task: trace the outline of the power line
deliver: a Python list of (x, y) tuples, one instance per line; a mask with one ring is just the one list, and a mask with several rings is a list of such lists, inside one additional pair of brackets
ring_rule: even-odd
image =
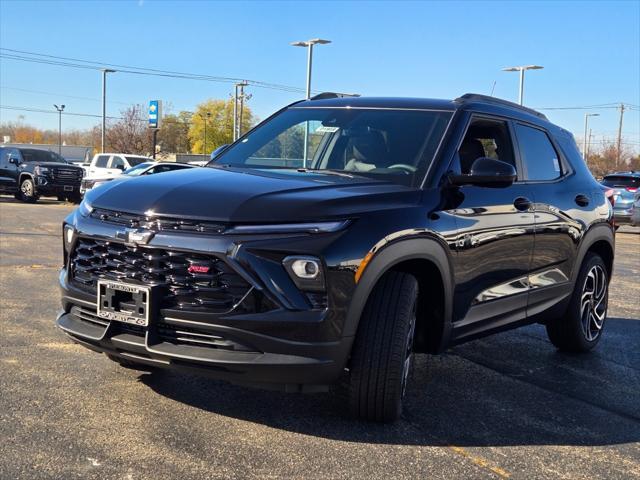
[[(101, 70), (106, 67), (119, 68), (118, 72), (142, 75), (148, 75), (164, 77), (197, 80), (208, 81), (222, 83), (236, 83), (244, 79), (229, 77), (215, 76), (149, 68), (109, 63), (43, 54), (39, 53), (13, 49), (0, 48), (0, 50), (8, 53), (0, 53), (0, 57), (12, 60), (76, 68), (96, 70)], [(292, 86), (267, 82), (256, 80), (245, 80), (255, 87), (284, 91), (292, 93), (303, 93), (304, 89)]]
[[(78, 96), (58, 93), (26, 89), (14, 87), (4, 86), (0, 86), (0, 90), (11, 90), (29, 93), (32, 93), (46, 95), (57, 97), (77, 99), (81, 100), (100, 101), (100, 98)], [(130, 105), (136, 102), (130, 102), (130, 103), (118, 101), (111, 101), (107, 103), (111, 103), (125, 105)]]

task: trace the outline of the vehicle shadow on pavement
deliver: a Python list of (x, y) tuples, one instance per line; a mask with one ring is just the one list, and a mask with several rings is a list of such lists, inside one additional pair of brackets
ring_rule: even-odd
[(609, 318), (605, 335), (595, 351), (587, 355), (568, 355), (557, 352), (546, 339), (543, 326), (536, 325), (479, 340), (453, 349), (443, 356), (418, 355), (402, 419), (395, 424), (381, 425), (348, 419), (345, 406), (336, 394), (289, 394), (244, 388), (204, 378), (161, 372), (141, 375), (140, 381), (161, 395), (211, 413), (245, 420), (284, 430), (325, 438), (355, 442), (436, 446), (448, 445), (469, 446), (552, 445), (590, 446), (640, 442), (640, 319)]

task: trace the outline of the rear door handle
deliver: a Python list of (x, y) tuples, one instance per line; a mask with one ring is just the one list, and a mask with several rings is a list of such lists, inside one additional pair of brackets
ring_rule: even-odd
[(526, 211), (530, 209), (532, 204), (532, 202), (527, 198), (523, 197), (519, 197), (514, 200), (514, 205), (517, 210), (522, 211)]
[(584, 207), (588, 206), (589, 202), (589, 198), (585, 195), (584, 194), (580, 194), (575, 197), (575, 203), (579, 206)]

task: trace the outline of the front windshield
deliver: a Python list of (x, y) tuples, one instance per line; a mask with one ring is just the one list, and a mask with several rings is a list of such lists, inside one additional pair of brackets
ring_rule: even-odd
[(21, 149), (22, 158), (24, 162), (53, 162), (68, 163), (65, 159), (54, 152), (42, 150), (34, 149)]
[(336, 171), (410, 185), (416, 185), (422, 180), (440, 142), (452, 113), (443, 111), (389, 109), (323, 108), (291, 107), (251, 132), (240, 142), (223, 152), (209, 165), (264, 169), (282, 168)]
[(128, 175), (136, 176), (140, 175), (145, 172), (147, 168), (148, 168), (153, 164), (149, 162), (145, 162), (129, 168), (123, 171), (123, 174)]

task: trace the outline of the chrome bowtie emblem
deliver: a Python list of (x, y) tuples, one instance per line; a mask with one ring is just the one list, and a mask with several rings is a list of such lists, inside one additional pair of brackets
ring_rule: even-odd
[(128, 244), (146, 244), (154, 237), (154, 232), (147, 230), (143, 229), (131, 228), (126, 228), (128, 229), (117, 231), (115, 237), (122, 240), (123, 240)]

